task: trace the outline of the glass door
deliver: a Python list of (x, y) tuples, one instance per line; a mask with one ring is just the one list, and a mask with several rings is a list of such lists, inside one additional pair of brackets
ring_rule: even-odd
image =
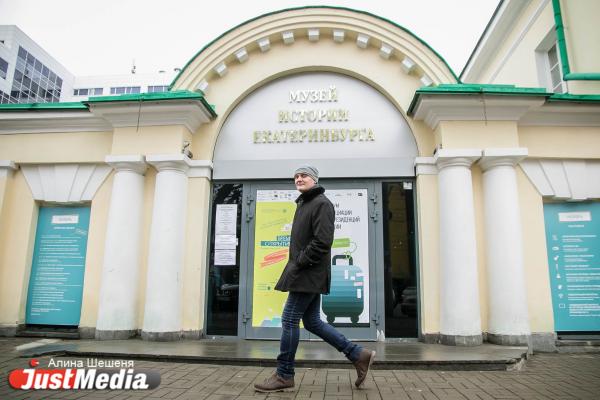
[[(375, 228), (380, 214), (374, 182), (343, 182), (325, 181), (326, 195), (335, 206), (335, 235), (332, 250), (332, 278), (330, 294), (322, 296), (321, 309), (322, 319), (327, 321), (351, 339), (374, 340), (377, 336), (376, 324), (378, 320), (378, 298), (375, 294), (377, 278), (375, 242)], [(260, 339), (279, 338), (281, 334), (281, 313), (288, 294), (275, 291), (274, 287), (287, 262), (290, 233), (296, 205), (295, 200), (299, 194), (291, 183), (287, 184), (258, 183), (244, 186), (244, 208), (242, 218), (247, 239), (242, 241), (242, 250), (246, 255), (241, 262), (242, 271), (240, 285), (246, 290), (240, 305), (239, 333), (244, 337)], [(301, 339), (317, 339), (302, 329)]]

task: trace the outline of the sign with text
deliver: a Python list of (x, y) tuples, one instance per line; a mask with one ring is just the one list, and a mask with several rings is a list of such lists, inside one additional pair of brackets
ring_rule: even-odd
[[(335, 230), (332, 248), (332, 277), (330, 294), (322, 296), (321, 311), (322, 318), (337, 326), (352, 327), (362, 327), (369, 326), (369, 248), (368, 232), (369, 228), (367, 189), (328, 189), (325, 194), (335, 207)], [(273, 290), (288, 260), (288, 251), (293, 219), (296, 208), (295, 200), (300, 193), (294, 190), (257, 190), (254, 248), (254, 268), (252, 327), (281, 327), (281, 317), (287, 294)]]
[(293, 219), (296, 208), (295, 199), (299, 196), (299, 192), (295, 190), (257, 190), (256, 201), (255, 236), (254, 242), (253, 295), (252, 327), (281, 327), (281, 317), (284, 303), (287, 297), (287, 293), (275, 291), (274, 288), (288, 260), (289, 244)]
[(326, 191), (325, 194), (335, 207), (335, 227), (334, 242), (332, 248), (331, 286), (330, 293), (322, 296), (321, 311), (321, 316), (333, 325), (350, 327), (369, 326), (370, 321), (369, 306), (369, 242), (368, 233), (369, 229), (368, 198), (367, 189), (336, 189)]
[(546, 238), (555, 327), (555, 331), (600, 331), (600, 203), (559, 203), (544, 205), (544, 213), (546, 229)]
[(342, 74), (327, 72), (303, 72), (274, 80), (248, 94), (229, 114), (219, 133), (214, 153), (214, 179), (287, 178), (297, 165), (308, 163), (318, 167), (323, 176), (348, 177), (399, 176), (414, 176), (414, 158), (419, 154), (413, 134), (402, 114), (384, 93), (361, 80)]
[(41, 207), (39, 212), (26, 309), (26, 324), (63, 325), (75, 326), (79, 324), (82, 298), (90, 211), (90, 207)]

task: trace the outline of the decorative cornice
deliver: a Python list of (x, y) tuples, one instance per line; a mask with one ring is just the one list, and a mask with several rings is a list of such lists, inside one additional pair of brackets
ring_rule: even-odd
[(523, 126), (600, 126), (600, 103), (594, 103), (582, 100), (581, 102), (571, 101), (573, 102), (560, 102), (553, 100), (554, 95), (543, 105), (531, 109), (518, 121), (518, 125)]
[(113, 127), (155, 126), (176, 125), (184, 125), (193, 134), (202, 123), (208, 123), (211, 119), (211, 115), (204, 105), (200, 101), (191, 99), (182, 99), (184, 100), (156, 101), (138, 102), (90, 103), (90, 109), (95, 116), (100, 117), (110, 122)]
[(35, 200), (58, 203), (75, 203), (85, 201), (91, 201), (99, 188), (109, 174), (111, 170), (109, 166), (101, 164), (61, 164), (39, 165), (26, 165), (22, 164), (21, 169), (30, 188)]
[(105, 157), (105, 162), (118, 172), (133, 172), (138, 174), (143, 175), (147, 169), (147, 165), (144, 159), (144, 155), (110, 155)]
[[(181, 124), (186, 126), (191, 132), (195, 132), (199, 125), (217, 117), (217, 115), (201, 93), (186, 91), (172, 91), (170, 92), (130, 94), (125, 95), (93, 97), (83, 102), (61, 103), (5, 104), (0, 105), (0, 134), (7, 134), (69, 132), (110, 131), (116, 126), (136, 126)], [(224, 70), (217, 71), (224, 75), (227, 67), (223, 64)]]
[(150, 155), (146, 156), (146, 161), (154, 167), (159, 173), (165, 171), (175, 171), (187, 174), (192, 166), (192, 160), (186, 156), (182, 154), (168, 154), (166, 155)]
[(547, 92), (544, 88), (520, 87), (509, 85), (457, 84), (442, 84), (435, 87), (422, 87), (416, 91), (407, 112), (411, 116), (418, 120), (424, 120), (433, 130), (441, 120), (508, 120), (517, 121), (518, 125), (577, 126), (600, 126), (600, 95), (590, 95), (555, 94)]
[(476, 161), (481, 158), (482, 153), (480, 149), (438, 149), (433, 157), (439, 171), (445, 168), (450, 167), (459, 166), (469, 168)]
[(5, 111), (0, 114), (0, 135), (5, 134), (46, 133), (59, 132), (76, 132), (99, 131), (108, 131), (112, 130), (112, 126), (104, 119), (94, 115), (86, 109), (85, 110), (69, 111), (54, 111), (50, 110), (46, 111)]
[(435, 157), (415, 157), (415, 170), (417, 176), (422, 175), (438, 175), (438, 169), (436, 165)]
[(527, 158), (519, 164), (525, 174), (536, 188), (539, 194), (544, 197), (558, 200), (579, 201), (591, 199), (600, 199), (600, 160), (568, 159), (533, 159)]
[(515, 167), (518, 163), (527, 157), (528, 153), (527, 148), (489, 148), (483, 150), (483, 154), (478, 163), (484, 172), (494, 167), (505, 166)]
[(542, 105), (546, 99), (542, 97), (516, 97), (490, 94), (482, 95), (445, 95), (435, 94), (429, 95), (421, 94), (415, 107), (413, 115), (416, 120), (424, 120), (431, 129), (435, 129), (440, 121), (517, 121), (531, 109)]
[[(223, 60), (233, 59), (240, 48), (247, 48), (249, 57), (260, 55), (274, 46), (290, 46), (302, 39), (314, 42), (329, 40), (340, 42), (351, 35), (359, 48), (377, 47), (381, 56), (391, 62), (398, 62), (406, 59), (406, 65), (402, 69), (414, 75), (415, 79), (421, 80), (427, 85), (458, 81), (457, 77), (442, 57), (424, 42), (411, 32), (392, 22), (368, 13), (341, 7), (317, 6), (309, 6), (278, 11), (258, 17), (241, 24), (222, 35), (199, 51), (186, 65), (171, 84), (170, 88), (185, 88), (193, 90), (204, 81), (203, 87), (208, 88), (213, 80), (222, 78), (215, 70)], [(324, 34), (332, 31), (331, 36)]]

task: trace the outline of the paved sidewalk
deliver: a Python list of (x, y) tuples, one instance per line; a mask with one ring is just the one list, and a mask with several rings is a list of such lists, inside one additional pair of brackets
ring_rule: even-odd
[[(112, 399), (163, 399), (256, 400), (271, 398), (304, 400), (309, 399), (333, 400), (376, 399), (386, 400), (421, 399), (600, 399), (600, 354), (538, 354), (529, 359), (520, 371), (442, 371), (372, 370), (367, 378), (365, 389), (357, 390), (351, 385), (357, 375), (353, 369), (303, 368), (297, 370), (295, 391), (290, 393), (279, 393), (268, 395), (253, 392), (253, 383), (263, 379), (272, 373), (272, 367), (211, 365), (203, 364), (142, 361), (135, 361), (135, 368), (145, 368), (159, 371), (161, 375), (161, 385), (153, 391), (40, 391), (31, 392), (15, 391), (7, 385), (7, 373), (13, 369), (26, 367), (29, 359), (19, 358), (17, 352), (12, 351), (15, 345), (31, 342), (31, 339), (0, 340), (0, 399), (84, 399), (89, 400)], [(51, 357), (40, 357), (40, 367), (46, 366)]]
[[(186, 340), (171, 342), (151, 342), (139, 339), (99, 341), (95, 340), (56, 340), (52, 343), (40, 343), (51, 341), (47, 339), (36, 341), (30, 345), (38, 345), (21, 351), (23, 357), (40, 357), (44, 356), (133, 358), (151, 361), (221, 364), (270, 367), (276, 366), (276, 358), (279, 353), (279, 340), (247, 340), (230, 338), (218, 340), (205, 339), (199, 340)], [(376, 369), (490, 370), (503, 370), (518, 369), (526, 357), (528, 347), (516, 346), (501, 346), (486, 343), (480, 346), (469, 347), (446, 346), (441, 344), (378, 342), (360, 342), (364, 347), (378, 351), (374, 365)], [(302, 341), (296, 354), (296, 366), (307, 368), (352, 368), (344, 355), (323, 341)]]

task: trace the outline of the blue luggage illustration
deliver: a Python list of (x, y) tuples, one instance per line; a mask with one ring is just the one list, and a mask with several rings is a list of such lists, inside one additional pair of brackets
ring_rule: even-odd
[[(361, 269), (357, 266), (353, 265), (353, 261), (352, 257), (344, 255), (337, 255), (332, 258), (331, 285), (330, 294), (322, 296), (322, 309), (327, 318), (328, 323), (333, 323), (336, 317), (349, 317), (352, 323), (357, 323), (364, 308), (364, 277)], [(338, 260), (347, 260), (349, 264), (338, 264)]]

